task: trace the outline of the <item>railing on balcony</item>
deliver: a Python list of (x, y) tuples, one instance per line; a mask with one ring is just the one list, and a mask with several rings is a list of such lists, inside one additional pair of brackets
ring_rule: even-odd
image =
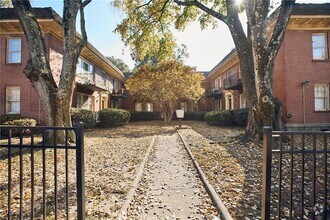
[(223, 89), (228, 90), (241, 90), (242, 88), (242, 82), (240, 77), (240, 73), (238, 72), (236, 73), (235, 73), (227, 77), (224, 81), (225, 88)]
[(95, 82), (93, 75), (77, 75), (77, 79), (76, 82), (86, 89), (94, 91), (107, 91), (107, 89), (102, 80), (102, 82), (99, 81)]
[(207, 89), (206, 92), (206, 96), (209, 97), (220, 98), (220, 97), (223, 93), (223, 89), (221, 88), (210, 88), (212, 89)]
[(111, 97), (116, 98), (127, 98), (128, 96), (128, 94), (126, 90), (122, 88), (120, 89), (113, 89), (111, 95)]

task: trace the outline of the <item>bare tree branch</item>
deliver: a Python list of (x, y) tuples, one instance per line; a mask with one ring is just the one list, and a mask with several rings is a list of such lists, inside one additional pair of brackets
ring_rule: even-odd
[(174, 0), (174, 2), (181, 6), (195, 6), (201, 9), (201, 10), (222, 21), (225, 23), (227, 23), (227, 16), (224, 15), (220, 13), (215, 11), (212, 9), (208, 7), (196, 0), (190, 1), (184, 1)]
[(280, 11), (278, 15), (277, 19), (272, 36), (271, 36), (268, 47), (269, 55), (269, 61), (274, 60), (276, 56), (281, 45), (281, 43), (284, 37), (285, 31), (289, 22), (294, 4), (295, 4), (295, 0), (282, 0), (281, 6), (280, 7)]
[(84, 8), (93, 0), (86, 0), (81, 4), (80, 11), (80, 21), (82, 36), (82, 38), (78, 44), (77, 44), (75, 49), (77, 54), (81, 54), (80, 53), (83, 48), (87, 43), (87, 36), (85, 24)]

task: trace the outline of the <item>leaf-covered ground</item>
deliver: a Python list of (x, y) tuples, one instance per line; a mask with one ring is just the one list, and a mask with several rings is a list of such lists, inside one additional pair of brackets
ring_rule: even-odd
[[(132, 123), (123, 127), (110, 129), (100, 129), (86, 130), (85, 135), (85, 164), (86, 210), (88, 219), (96, 219), (115, 218), (125, 197), (126, 192), (129, 190), (134, 179), (137, 167), (141, 162), (153, 136), (160, 133), (174, 132), (174, 127), (168, 127), (164, 124), (154, 123)], [(0, 154), (0, 219), (6, 218), (7, 214), (8, 176), (8, 171), (7, 150), (1, 149)], [(57, 172), (58, 178), (57, 191), (58, 207), (59, 207), (58, 218), (65, 218), (65, 150), (57, 150)], [(42, 157), (43, 151), (39, 149), (34, 150), (35, 194), (35, 215), (37, 219), (42, 218)], [(24, 216), (28, 218), (30, 213), (31, 201), (31, 155), (30, 150), (23, 151), (23, 172)], [(46, 150), (47, 205), (47, 216), (54, 216), (54, 150)], [(18, 150), (12, 150), (13, 154), (12, 163), (12, 218), (17, 218), (19, 214), (19, 164), (20, 158)], [(74, 150), (69, 151), (69, 189), (70, 219), (74, 218), (76, 203), (74, 199), (76, 195), (76, 189), (75, 182), (76, 178), (75, 171), (75, 159)], [(24, 139), (25, 144), (30, 144), (30, 137)], [(41, 141), (36, 137), (35, 142)]]
[[(228, 209), (232, 216), (237, 219), (261, 219), (262, 165), (262, 159), (263, 151), (261, 143), (251, 142), (243, 143), (239, 140), (245, 129), (235, 128), (223, 128), (210, 126), (202, 122), (185, 122), (191, 129), (184, 129), (180, 131), (188, 142), (196, 158)], [(304, 215), (304, 219), (311, 219), (313, 209), (316, 215), (316, 219), (322, 219), (322, 214), (326, 209), (323, 204), (324, 180), (326, 177), (328, 183), (330, 182), (330, 160), (329, 153), (327, 159), (328, 175), (324, 176), (324, 154), (316, 155), (315, 160), (316, 167), (315, 178), (315, 204), (314, 208), (312, 204), (313, 153), (305, 156), (304, 177), (304, 194), (305, 200)], [(282, 157), (282, 191), (281, 208), (280, 213), (282, 218), (289, 219), (290, 179), (291, 159), (288, 153)], [(293, 156), (293, 211), (292, 215), (294, 219), (300, 219), (300, 207), (302, 163), (302, 156), (301, 154)], [(277, 208), (278, 202), (276, 195), (278, 190), (278, 174), (279, 170), (278, 155), (273, 156), (272, 174), (272, 195), (271, 204), (272, 216), (276, 217), (278, 212)], [(301, 135), (293, 139), (294, 149), (301, 149), (302, 145)], [(313, 145), (312, 137), (306, 135), (305, 140), (305, 149), (312, 149)], [(324, 147), (323, 137), (316, 137), (316, 149), (322, 150)], [(330, 197), (328, 192), (328, 200), (326, 206), (330, 210)], [(284, 144), (284, 149), (289, 149), (291, 141), (289, 144)], [(279, 143), (275, 141), (274, 145), (278, 147)], [(326, 219), (330, 219), (329, 210)], [(327, 191), (329, 192), (330, 184), (327, 185)], [(330, 141), (328, 137), (328, 144)]]

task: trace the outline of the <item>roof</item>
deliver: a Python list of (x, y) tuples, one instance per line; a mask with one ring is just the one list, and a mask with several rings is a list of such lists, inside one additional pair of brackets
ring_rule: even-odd
[(210, 71), (209, 72), (208, 76), (207, 74), (206, 77), (209, 78), (211, 76), (219, 69), (229, 60), (237, 54), (236, 51), (235, 47), (234, 49), (231, 50), (217, 65)]
[[(302, 4), (296, 3), (293, 8), (292, 13), (293, 16), (314, 15), (321, 15), (326, 16), (330, 15), (330, 3), (316, 4), (311, 4), (313, 3), (307, 4)], [(235, 47), (212, 69), (206, 77), (208, 78), (210, 77), (222, 67), (230, 60), (237, 55)], [(279, 10), (281, 8), (277, 8), (269, 17), (269, 21), (272, 22), (278, 16)]]
[[(50, 19), (54, 21), (60, 25), (62, 25), (62, 18), (50, 7), (46, 7), (44, 8), (33, 8), (32, 10), (37, 20), (42, 20), (46, 19), (48, 20)], [(100, 52), (89, 42), (87, 42), (87, 49), (94, 53), (99, 58), (116, 72), (120, 78), (124, 79), (125, 77), (121, 70), (120, 70), (109, 60)], [(17, 14), (14, 8), (0, 8), (0, 20), (5, 20), (9, 22), (11, 21), (9, 20), (17, 20), (18, 18)], [(77, 32), (77, 37), (81, 39), (81, 35)]]

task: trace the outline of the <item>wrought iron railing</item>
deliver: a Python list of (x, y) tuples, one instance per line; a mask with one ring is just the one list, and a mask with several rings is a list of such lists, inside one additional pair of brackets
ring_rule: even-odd
[(207, 97), (217, 97), (222, 95), (223, 93), (223, 89), (221, 88), (209, 88), (211, 89), (207, 89), (205, 92)]
[(269, 127), (265, 127), (263, 137), (263, 149), (264, 147), (263, 161), (262, 219), (266, 220), (273, 219), (323, 219), (325, 220), (330, 218), (330, 197), (329, 193), (330, 183), (330, 149), (327, 147), (330, 140), (330, 132), (300, 132), (278, 131), (274, 131)]
[(238, 72), (236, 73), (235, 73), (227, 77), (224, 81), (224, 85), (225, 89), (240, 89), (242, 86), (242, 82), (240, 76), (239, 77), (240, 73)]
[[(74, 218), (81, 219), (85, 218), (84, 166), (84, 133), (82, 124), (77, 124), (76, 127), (32, 127), (0, 126), (0, 169), (1, 173), (0, 186), (1, 208), (0, 219), (46, 219), (50, 218), (55, 219), (70, 219)], [(57, 137), (59, 133), (64, 134), (64, 141), (59, 142)], [(75, 135), (75, 144), (69, 143), (69, 138)], [(69, 212), (74, 215), (76, 216), (70, 216)]]

